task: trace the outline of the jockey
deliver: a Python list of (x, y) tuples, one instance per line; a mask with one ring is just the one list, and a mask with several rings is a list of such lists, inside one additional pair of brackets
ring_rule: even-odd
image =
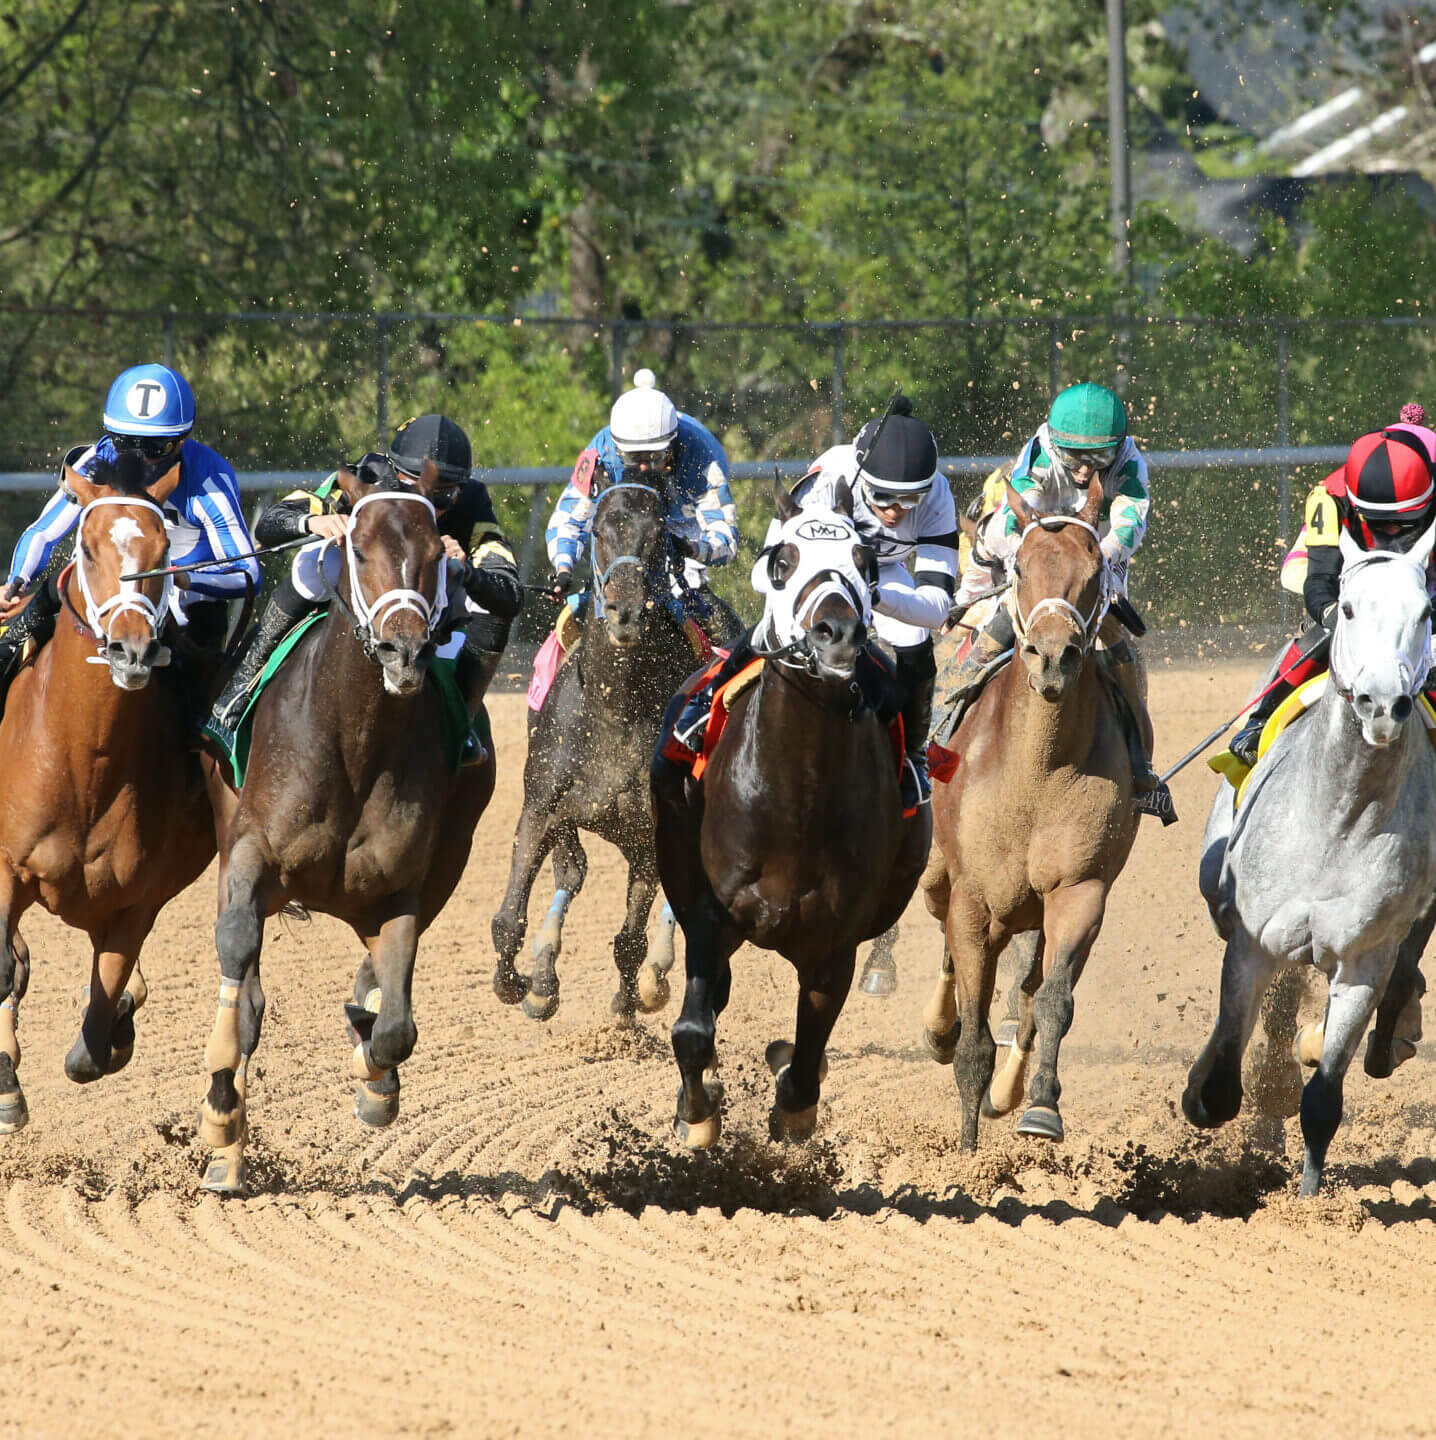
[[(894, 650), (908, 765), (903, 772), (903, 808), (910, 811), (930, 800), (927, 752), (936, 669), (931, 635), (945, 623), (956, 585), (958, 540), (955, 506), (949, 486), (938, 470), (938, 449), (930, 428), (911, 414), (911, 401), (898, 395), (886, 415), (863, 426), (853, 443), (832, 447), (817, 458), (793, 490), (793, 498), (804, 508), (832, 509), (842, 484), (850, 489), (856, 529), (878, 558), (878, 578), (873, 605), (875, 634)], [(688, 701), (674, 729), (681, 737), (702, 721), (716, 688), (755, 656), (750, 634), (738, 645), (720, 672)], [(766, 569), (766, 550), (758, 563)]]
[[(514, 556), (500, 528), (486, 485), (472, 478), (471, 445), (465, 432), (445, 415), (424, 414), (401, 424), (386, 457), (375, 457), (387, 462), (402, 484), (415, 485), (429, 459), (438, 468), (439, 484), (432, 497), (447, 558), (461, 573), (462, 585), (451, 584), (450, 626), (466, 629), (463, 651), (475, 684), (463, 684), (472, 706), (477, 704), (493, 675), (523, 598)], [(262, 545), (271, 545), (313, 534), (316, 543), (302, 547), (268, 601), (236, 671), (216, 701), (211, 723), (216, 730), (231, 731), (243, 714), (252, 686), (275, 649), (299, 620), (330, 597), (339, 575), (339, 544), (348, 533), (350, 503), (337, 483), (337, 471), (311, 491), (295, 491), (269, 506), (255, 528)]]
[(233, 469), (217, 452), (189, 437), (195, 420), (194, 397), (180, 373), (162, 364), (144, 364), (124, 370), (110, 386), (102, 418), (103, 436), (96, 442), (71, 448), (63, 459), (60, 487), (16, 545), (5, 585), (0, 590), (0, 694), (19, 665), (27, 639), (40, 646), (52, 634), (60, 603), (56, 577), (47, 578), (31, 596), (25, 593), (45, 571), (58, 544), (76, 526), (83, 508), (72, 497), (64, 477), (71, 472), (87, 478), (100, 463), (112, 463), (122, 451), (139, 453), (146, 466), (147, 493), (164, 512), (171, 565), (233, 557), (235, 564), (175, 574), (178, 620), (198, 643), (217, 650), (222, 642), (227, 616), (224, 602), (242, 597), (261, 580), (258, 563), (248, 556), (255, 547), (244, 518)]
[(706, 567), (727, 565), (736, 556), (738, 544), (736, 509), (729, 487), (730, 465), (722, 445), (700, 422), (678, 411), (667, 395), (657, 389), (653, 371), (641, 368), (634, 377), (634, 387), (620, 396), (612, 406), (609, 424), (598, 432), (580, 455), (548, 523), (545, 542), (553, 571), (544, 590), (556, 604), (566, 603), (573, 571), (586, 548), (595, 501), (594, 474), (601, 469), (608, 481), (646, 484), (662, 492), (668, 505), (667, 525), (673, 550), (683, 559), (682, 577), (675, 580), (674, 608), (681, 618), (692, 618), (714, 643), (729, 644), (743, 628), (728, 606), (707, 588)]
[[(1420, 424), (1406, 421), (1407, 412), (1420, 407), (1405, 407), (1402, 423), (1361, 437), (1353, 444), (1343, 466), (1330, 474), (1306, 499), (1304, 529), (1296, 549), (1305, 548), (1308, 558), (1302, 598), (1314, 624), (1291, 642), (1279, 659), (1271, 689), (1252, 710), (1228, 749), (1247, 765), (1255, 764), (1261, 730), (1279, 705), (1296, 687), (1324, 671), (1328, 662), (1326, 647), (1338, 601), (1342, 563), (1339, 535), (1342, 530), (1364, 551), (1407, 551), (1436, 519), (1436, 438)], [(1436, 580), (1428, 580), (1428, 585), (1436, 594)]]
[[(1100, 478), (1104, 492), (1098, 526), (1109, 594), (1126, 599), (1130, 559), (1143, 542), (1150, 503), (1147, 460), (1127, 432), (1127, 416), (1122, 400), (1106, 386), (1088, 382), (1068, 387), (1053, 400), (1047, 421), (1025, 445), (1013, 466), (1010, 483), (1029, 508), (1038, 514), (1075, 514), (1083, 507), (1091, 480)], [(999, 575), (1009, 567), (1020, 542), (1020, 525), (1006, 500), (982, 527), (973, 548), (973, 564), (963, 576), (953, 613), (955, 619), (995, 589)], [(1001, 604), (975, 637), (970, 651), (953, 675), (955, 691), (967, 690), (993, 660), (1012, 649), (1015, 639), (1011, 612)], [(1107, 667), (1126, 698), (1133, 733), (1145, 703), (1136, 658), (1113, 617), (1107, 618), (1101, 632)], [(1146, 794), (1158, 786), (1139, 735), (1130, 746), (1135, 791)]]

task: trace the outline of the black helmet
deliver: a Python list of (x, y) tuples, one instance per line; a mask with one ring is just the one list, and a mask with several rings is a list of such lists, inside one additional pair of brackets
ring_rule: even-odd
[(425, 414), (410, 419), (399, 427), (390, 448), (390, 457), (396, 469), (405, 474), (416, 477), (421, 474), (425, 459), (433, 460), (443, 481), (453, 484), (469, 479), (472, 468), (472, 454), (469, 439), (461, 427), (445, 416), (437, 414)]

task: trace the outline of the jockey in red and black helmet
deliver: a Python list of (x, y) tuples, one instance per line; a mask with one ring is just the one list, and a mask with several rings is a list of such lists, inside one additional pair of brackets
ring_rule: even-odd
[[(1343, 467), (1335, 471), (1307, 498), (1303, 539), (1309, 556), (1302, 598), (1314, 625), (1292, 642), (1278, 663), (1276, 681), (1230, 745), (1233, 755), (1253, 765), (1261, 730), (1278, 705), (1299, 685), (1322, 672), (1327, 666), (1327, 648), (1322, 642), (1330, 632), (1339, 595), (1342, 556), (1338, 537), (1343, 529), (1363, 551), (1409, 550), (1436, 518), (1436, 471), (1429, 447), (1412, 426), (1400, 425), (1361, 436), (1352, 446)], [(1436, 587), (1428, 572), (1428, 589)]]

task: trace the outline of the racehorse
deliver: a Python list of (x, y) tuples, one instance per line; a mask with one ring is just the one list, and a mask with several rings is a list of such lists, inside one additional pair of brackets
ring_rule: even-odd
[(191, 746), (191, 698), (175, 676), (153, 674), (171, 658), (161, 636), (170, 617), (172, 579), (121, 580), (121, 576), (165, 566), (168, 544), (163, 512), (144, 490), (144, 466), (139, 456), (122, 455), (113, 466), (99, 465), (90, 481), (68, 470), (64, 482), (80, 506), (74, 557), (57, 581), (63, 607), (52, 640), (14, 677), (0, 725), (0, 995), (8, 997), (0, 1014), (0, 1134), (23, 1127), (28, 1111), (15, 1071), (20, 1056), (15, 1034), (18, 1005), (29, 977), (29, 956), (16, 929), (25, 910), (37, 901), (67, 924), (88, 934), (94, 950), (82, 1029), (65, 1059), (66, 1075), (81, 1084), (118, 1071), (130, 1060), (135, 1038), (133, 1014), (146, 997), (138, 956), (161, 908), (200, 875), (215, 852), (214, 832), (198, 759)]
[[(780, 527), (757, 585), (766, 592), (765, 616), (755, 634), (754, 648), (767, 656), (757, 683), (735, 696), (700, 783), (661, 759), (652, 768), (658, 863), (664, 890), (686, 938), (686, 989), (671, 1040), (682, 1079), (673, 1129), (683, 1144), (696, 1149), (713, 1145), (721, 1129), (721, 1090), (703, 1081), (715, 1053), (716, 1020), (730, 997), (732, 952), (745, 940), (783, 954), (798, 971), (799, 989), (795, 1043), (774, 1042), (766, 1057), (777, 1078), (770, 1127), (775, 1138), (804, 1139), (815, 1129), (826, 1046), (852, 984), (857, 944), (891, 928), (913, 894), (927, 856), (932, 831), (928, 806), (903, 819), (898, 767), (903, 749), (858, 688), (858, 665), (876, 663), (864, 653), (877, 563), (852, 524), (851, 498), (843, 493), (836, 511), (802, 510), (779, 485), (775, 494)], [(683, 699), (676, 696), (664, 726), (675, 719)]]
[[(1343, 570), (1326, 687), (1305, 718), (1283, 731), (1252, 773), (1238, 807), (1227, 783), (1219, 789), (1208, 824), (1200, 882), (1217, 930), (1225, 940), (1218, 1021), (1191, 1071), (1181, 1104), (1190, 1122), (1207, 1128), (1235, 1117), (1242, 1101), (1241, 1060), (1269, 982), (1292, 967), (1310, 962), (1329, 977), (1325, 1023), (1301, 1037), (1300, 1049), (1317, 1067), (1301, 1094), (1300, 1113), (1305, 1148), (1301, 1194), (1318, 1192), (1330, 1141), (1341, 1119), (1344, 1076), (1373, 1012), (1382, 1007), (1367, 1055), (1367, 1071), (1381, 1076), (1393, 1069), (1393, 1032), (1408, 1001), (1419, 996), (1416, 961), (1432, 927), (1431, 898), (1436, 885), (1436, 759), (1421, 719), (1409, 723), (1430, 664), (1431, 610), (1424, 573), (1436, 539), (1435, 527), (1407, 554), (1363, 553), (1342, 533)], [(1272, 1044), (1273, 1063), (1287, 1064)]]
[(403, 488), (376, 466), (357, 473), (341, 469), (338, 481), (352, 507), (333, 601), (254, 703), (249, 766), (237, 798), (218, 763), (208, 766), (219, 834), (221, 907), (215, 934), (221, 973), (218, 1013), (205, 1055), (211, 1083), (200, 1110), (200, 1137), (217, 1150), (204, 1187), (227, 1194), (243, 1191), (247, 1067), (259, 1040), (264, 1004), (259, 968), (264, 918), (292, 903), (348, 922), (366, 948), (348, 1013), (355, 1045), (356, 1114), (368, 1126), (388, 1125), (398, 1116), (398, 1067), (417, 1043), (410, 992), (419, 938), (449, 898), (466, 864), (475, 825), (492, 794), (496, 770), (492, 753), (454, 773), (446, 746), (445, 699), (426, 676), (448, 603), (445, 562), (433, 505), (423, 492)]
[[(541, 708), (530, 716), (523, 807), (514, 842), (507, 890), (491, 925), (498, 958), (492, 985), (505, 1004), (522, 1003), (525, 1013), (537, 1020), (549, 1020), (560, 1004), (556, 964), (567, 907), (584, 883), (588, 863), (577, 833), (582, 827), (619, 848), (629, 867), (626, 916), (612, 946), (620, 983), (610, 1009), (620, 1017), (661, 1009), (668, 999), (667, 969), (673, 962), (671, 917), (666, 910), (649, 964), (645, 965), (647, 923), (658, 885), (652, 820), (645, 779), (666, 704), (693, 666), (695, 649), (666, 603), (674, 560), (669, 544), (663, 495), (647, 484), (619, 481), (598, 492), (591, 525), (595, 604), (572, 659), (562, 666)], [(532, 975), (523, 977), (513, 963), (525, 938), (528, 901), (537, 872), (552, 849), (556, 891), (538, 938)]]
[[(1073, 1017), (1073, 991), (1101, 927), (1107, 895), (1130, 852), (1140, 818), (1132, 803), (1131, 765), (1118, 706), (1094, 646), (1107, 608), (1108, 595), (1097, 528), (1103, 490), (1095, 479), (1078, 515), (1036, 515), (1009, 485), (1006, 498), (1022, 529), (1013, 578), (1015, 626), (1020, 658), (995, 675), (962, 718), (951, 744), (962, 758), (950, 781), (934, 785), (933, 810), (937, 847), (923, 882), (928, 909), (944, 925), (946, 944), (936, 991), (925, 1016), (927, 1046), (938, 1059), (952, 1061), (962, 1108), (960, 1146), (976, 1149), (979, 1117), (1006, 1114), (1020, 1102), (1035, 1038), (1038, 1060), (1018, 1132), (1061, 1140), (1059, 1047)], [(1004, 1071), (993, 1081), (996, 1045), (987, 1022), (999, 955), (1008, 942), (1034, 930), (1041, 934), (1023, 941), (1026, 970), (1019, 978), (1017, 1029)]]

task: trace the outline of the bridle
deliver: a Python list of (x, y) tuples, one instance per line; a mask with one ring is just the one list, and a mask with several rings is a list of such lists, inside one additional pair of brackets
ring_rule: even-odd
[[(172, 573), (164, 576), (158, 600), (151, 599), (132, 581), (121, 581), (119, 590), (104, 601), (96, 601), (84, 555), (83, 528), (92, 511), (103, 506), (139, 507), (152, 511), (165, 524), (164, 512), (159, 504), (145, 497), (112, 495), (96, 497), (84, 506), (79, 517), (74, 555), (68, 570), (74, 573), (84, 606), (84, 617), (80, 616), (69, 596), (62, 577), (58, 587), (61, 597), (82, 631), (86, 630), (99, 642), (97, 655), (85, 657), (88, 664), (109, 664), (106, 651), (110, 643), (110, 628), (119, 616), (128, 612), (140, 613), (148, 623), (153, 638), (157, 640), (166, 614), (172, 611), (175, 590)], [(171, 656), (163, 649), (153, 664), (168, 665)]]
[[(1071, 626), (1081, 640), (1084, 654), (1093, 645), (1112, 600), (1104, 561), (1100, 570), (1099, 592), (1090, 612), (1085, 616), (1066, 599), (1054, 596), (1042, 597), (1024, 616), (1018, 587), (1013, 587), (1013, 614), (1014, 630), (1019, 642), (1024, 642), (1032, 624), (1046, 614), (1055, 614)], [(1075, 526), (1089, 533), (1100, 546), (1100, 535), (1096, 527), (1078, 516), (1048, 515), (1037, 518), (1024, 527), (1019, 538), (1018, 553), (1029, 534), (1036, 529), (1051, 530)]]
[[(1343, 593), (1351, 576), (1375, 564), (1406, 563), (1418, 572), (1424, 589), (1426, 582), (1426, 569), (1410, 556), (1402, 552), (1382, 551), (1367, 554), (1343, 566), (1339, 594)], [(1341, 698), (1350, 705), (1354, 699), (1354, 688), (1342, 680), (1340, 672), (1345, 670), (1345, 646), (1341, 644), (1346, 635), (1345, 628), (1338, 622), (1333, 631), (1328, 668), (1334, 687)], [(1409, 698), (1414, 699), (1425, 683), (1427, 671), (1422, 660), (1412, 665), (1406, 655), (1398, 660), (1403, 692)], [(1421, 652), (1423, 657), (1429, 654), (1431, 641), (1431, 620), (1428, 612)], [(1339, 660), (1337, 651), (1340, 644), (1343, 651)]]
[(447, 612), (447, 564), (441, 555), (438, 569), (435, 597), (432, 601), (420, 591), (401, 587), (389, 588), (371, 602), (364, 594), (353, 543), (353, 520), (364, 506), (377, 501), (406, 501), (423, 505), (437, 526), (437, 511), (428, 497), (406, 491), (371, 491), (355, 502), (350, 513), (351, 522), (344, 539), (349, 581), (349, 609), (354, 628), (368, 658), (375, 660), (380, 628), (400, 612), (409, 611), (417, 615), (431, 639)]
[(641, 556), (630, 554), (622, 554), (613, 558), (601, 571), (597, 564), (597, 538), (594, 524), (604, 500), (618, 490), (639, 490), (654, 495), (661, 503), (664, 499), (663, 492), (654, 486), (634, 481), (618, 481), (606, 487), (596, 499), (592, 518), (590, 522), (590, 560), (594, 574), (594, 591), (601, 598), (601, 593), (615, 570), (622, 566), (630, 565), (647, 570), (647, 564)]

